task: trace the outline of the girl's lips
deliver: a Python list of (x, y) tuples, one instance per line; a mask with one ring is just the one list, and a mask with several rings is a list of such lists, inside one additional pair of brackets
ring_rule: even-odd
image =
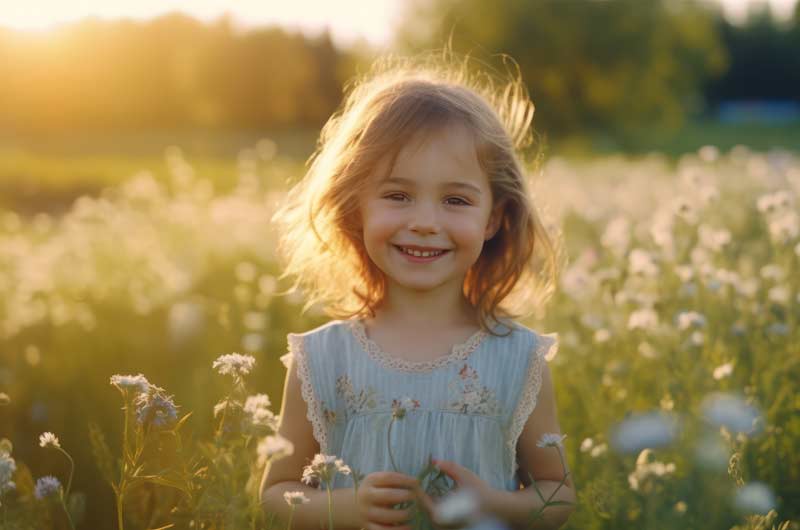
[(447, 249), (429, 249), (432, 250), (439, 250), (442, 252), (437, 255), (424, 257), (422, 256), (415, 256), (407, 253), (403, 251), (401, 247), (393, 245), (394, 249), (405, 258), (409, 261), (413, 263), (427, 263), (432, 262), (442, 257), (447, 254), (451, 250)]

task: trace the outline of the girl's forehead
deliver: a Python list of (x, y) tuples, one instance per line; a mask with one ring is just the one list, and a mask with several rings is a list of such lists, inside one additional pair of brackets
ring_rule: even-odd
[(418, 178), (459, 177), (488, 184), (488, 179), (480, 164), (474, 136), (466, 127), (458, 125), (449, 125), (418, 132), (402, 145), (396, 146), (393, 153), (388, 153), (380, 159), (371, 176), (378, 183), (390, 177)]

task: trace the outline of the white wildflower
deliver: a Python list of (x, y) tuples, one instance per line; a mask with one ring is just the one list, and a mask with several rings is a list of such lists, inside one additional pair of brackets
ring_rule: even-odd
[(248, 355), (244, 355), (236, 353), (232, 353), (219, 356), (213, 363), (211, 367), (217, 370), (220, 375), (232, 375), (235, 377), (241, 377), (250, 373), (255, 365), (255, 357)]
[(656, 327), (658, 324), (658, 316), (656, 312), (649, 308), (644, 308), (633, 311), (630, 315), (628, 321), (628, 329), (632, 330), (637, 329), (647, 330)]
[(760, 270), (760, 274), (762, 278), (766, 280), (779, 281), (783, 279), (785, 275), (783, 268), (775, 264), (770, 264), (763, 266)]
[(555, 433), (544, 433), (539, 440), (536, 445), (541, 448), (548, 447), (559, 447), (563, 448), (563, 441), (566, 437), (566, 435)]
[(694, 275), (694, 270), (691, 266), (685, 265), (675, 266), (675, 272), (682, 282), (688, 282), (693, 279)]
[(586, 452), (590, 450), (593, 446), (594, 442), (593, 442), (592, 438), (587, 437), (581, 442), (580, 449), (581, 452)]
[(695, 224), (698, 219), (696, 208), (684, 197), (678, 197), (673, 203), (673, 210), (676, 216), (680, 217), (690, 224)]
[(673, 507), (674, 511), (681, 514), (685, 513), (687, 510), (687, 503), (683, 501), (678, 501)]
[(729, 243), (731, 239), (731, 235), (729, 231), (725, 229), (720, 229), (718, 230), (706, 224), (703, 224), (698, 227), (699, 244), (715, 252), (719, 252), (723, 247)]
[(635, 470), (628, 476), (628, 480), (630, 488), (635, 491), (641, 491), (648, 493), (651, 487), (651, 481), (653, 477), (661, 477), (665, 475), (674, 473), (676, 467), (674, 463), (669, 463), (665, 464), (656, 460), (651, 449), (647, 448), (641, 451), (637, 458)]
[(465, 525), (479, 516), (479, 500), (474, 492), (469, 489), (465, 488), (455, 490), (454, 492), (447, 495), (436, 505), (433, 518), (436, 523), (443, 526), (460, 526)]
[(629, 269), (632, 274), (639, 274), (651, 277), (658, 274), (658, 267), (652, 254), (644, 250), (636, 248), (632, 250), (629, 256)]
[(60, 448), (59, 439), (51, 432), (45, 432), (39, 436), (39, 443), (40, 447), (44, 448), (51, 447), (56, 448)]
[(290, 492), (288, 491), (284, 493), (284, 498), (287, 503), (291, 506), (310, 503), (310, 499), (306, 496), (304, 492), (300, 491), (294, 491)]
[(713, 378), (716, 380), (720, 380), (731, 375), (733, 370), (733, 366), (731, 362), (729, 362), (718, 366), (714, 369), (713, 374)]
[(705, 338), (702, 332), (698, 331), (694, 331), (690, 336), (690, 343), (695, 346), (701, 346), (705, 343)]
[(265, 437), (259, 443), (257, 447), (258, 463), (259, 467), (265, 465), (268, 460), (275, 460), (294, 454), (294, 446), (289, 440), (278, 434)]
[(608, 223), (604, 232), (601, 238), (601, 243), (607, 248), (611, 249), (617, 257), (623, 256), (628, 247), (631, 238), (630, 229), (630, 220), (624, 216), (619, 216)]
[(800, 218), (796, 212), (790, 211), (785, 211), (773, 217), (769, 224), (769, 229), (770, 235), (773, 241), (782, 244), (786, 243), (797, 238), (800, 233)]
[(658, 351), (647, 341), (642, 341), (638, 346), (638, 352), (642, 357), (650, 359), (655, 359), (659, 357)]
[(683, 331), (691, 327), (695, 327), (699, 328), (705, 326), (706, 322), (706, 318), (702, 314), (692, 311), (681, 311), (675, 317), (678, 328)]
[(787, 286), (783, 285), (778, 285), (769, 289), (768, 294), (768, 299), (776, 304), (787, 305), (790, 299), (791, 294)]
[(703, 186), (698, 189), (697, 195), (701, 204), (704, 206), (708, 206), (712, 203), (715, 203), (719, 200), (720, 196), (719, 192), (717, 188), (713, 186)]
[(351, 473), (349, 466), (345, 465), (342, 460), (333, 455), (316, 454), (311, 463), (304, 467), (301, 481), (308, 485), (313, 485), (319, 482), (327, 486), (331, 486), (334, 478), (337, 473), (347, 475)]
[(122, 375), (116, 374), (111, 376), (110, 380), (110, 384), (115, 386), (123, 392), (129, 389), (139, 392), (147, 392), (150, 385), (146, 377), (141, 374), (133, 375)]
[(709, 163), (716, 161), (719, 157), (720, 153), (719, 148), (713, 145), (705, 145), (698, 149), (698, 155), (700, 159), (704, 162)]
[(267, 427), (273, 430), (277, 429), (277, 418), (270, 409), (271, 403), (269, 397), (265, 394), (255, 394), (247, 397), (243, 406), (243, 409), (250, 423), (255, 426), (260, 426)]
[(590, 450), (590, 455), (594, 458), (595, 458), (603, 454), (607, 451), (607, 444), (605, 443), (602, 443), (598, 444)]
[(606, 342), (611, 339), (611, 334), (609, 330), (604, 328), (602, 328), (595, 331), (593, 337), (594, 341), (598, 343), (602, 343)]

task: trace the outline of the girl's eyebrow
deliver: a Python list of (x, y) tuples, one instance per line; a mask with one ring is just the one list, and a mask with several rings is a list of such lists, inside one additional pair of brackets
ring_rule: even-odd
[[(449, 187), (455, 187), (467, 189), (481, 195), (482, 193), (479, 187), (471, 183), (463, 181), (450, 181), (442, 184), (442, 188)], [(412, 180), (400, 177), (387, 177), (380, 182), (380, 184), (391, 183), (413, 186), (415, 184)]]

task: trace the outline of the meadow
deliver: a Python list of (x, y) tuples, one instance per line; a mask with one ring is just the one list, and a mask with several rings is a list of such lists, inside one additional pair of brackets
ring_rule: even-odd
[[(272, 434), (285, 372), (286, 333), (306, 330), (327, 320), (317, 307), (302, 313), (302, 294), (286, 295), (269, 218), (303, 167), (279, 139), (257, 138), (228, 161), (190, 158), (180, 146), (169, 146), (161, 157), (120, 164), (111, 157), (89, 172), (84, 186), (74, 187), (76, 168), (56, 163), (37, 168), (33, 157), (23, 164), (9, 162), (11, 149), (0, 160), (4, 197), (0, 214), (0, 503), (0, 529), (107, 528), (168, 528), (245, 529), (284, 528), (258, 510), (254, 497), (262, 466), (284, 450)], [(658, 528), (800, 529), (800, 336), (797, 325), (800, 318), (800, 157), (790, 150), (755, 151), (742, 146), (722, 149), (709, 145), (683, 155), (604, 156), (578, 159), (549, 154), (533, 172), (535, 197), (552, 228), (562, 231), (570, 261), (547, 313), (523, 322), (541, 332), (559, 332), (560, 348), (550, 363), (554, 376), (565, 453), (578, 491), (578, 505), (566, 529)], [(14, 209), (25, 185), (4, 166), (28, 167), (35, 185), (24, 208)]]

